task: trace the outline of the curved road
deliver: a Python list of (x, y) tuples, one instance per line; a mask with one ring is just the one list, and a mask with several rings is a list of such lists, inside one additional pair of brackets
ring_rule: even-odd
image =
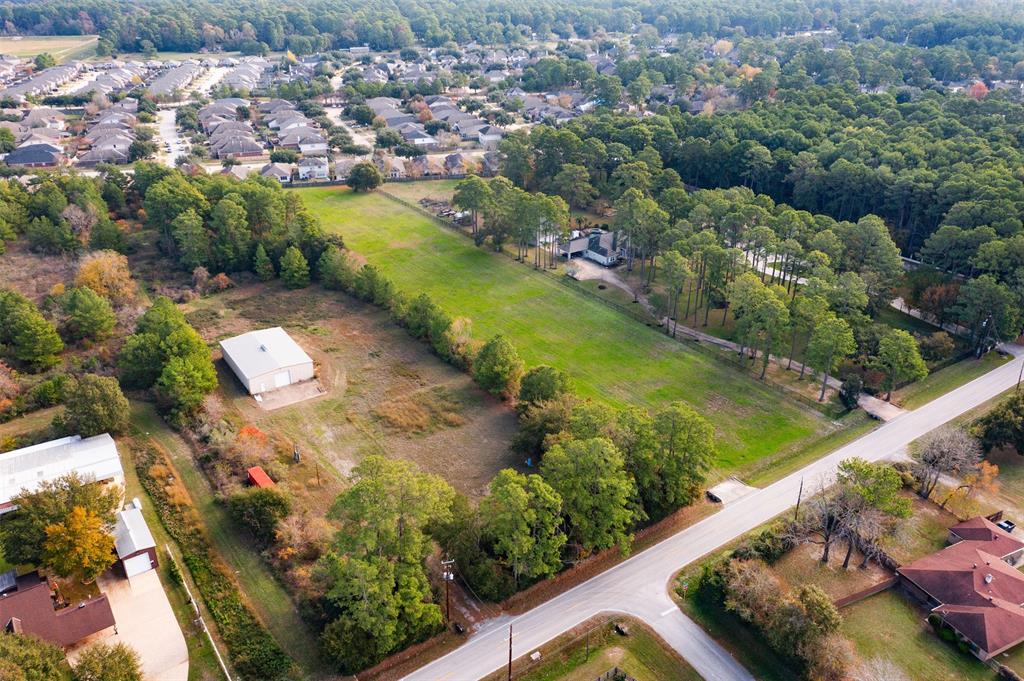
[(502, 616), (486, 622), (465, 644), (404, 678), (414, 681), (467, 681), (483, 677), (506, 666), (508, 657), (508, 627), (513, 626), (513, 653), (516, 658), (528, 654), (573, 627), (602, 612), (619, 612), (639, 618), (650, 626), (708, 681), (753, 680), (752, 676), (699, 627), (680, 612), (668, 595), (669, 581), (676, 571), (789, 509), (796, 503), (802, 480), (805, 497), (830, 484), (840, 461), (854, 456), (873, 461), (892, 456), (918, 438), (1016, 385), (1024, 360), (1024, 348), (1008, 346), (1015, 359), (919, 408), (900, 416), (772, 485), (743, 497), (713, 515), (518, 617)]

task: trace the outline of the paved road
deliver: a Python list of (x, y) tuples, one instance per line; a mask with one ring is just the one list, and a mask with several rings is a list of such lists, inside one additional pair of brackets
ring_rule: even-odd
[(518, 657), (529, 653), (574, 626), (601, 612), (621, 612), (647, 622), (708, 681), (733, 681), (751, 679), (750, 674), (674, 606), (668, 594), (669, 579), (678, 570), (794, 506), (803, 480), (805, 495), (831, 483), (839, 461), (855, 456), (874, 461), (883, 459), (903, 449), (914, 440), (1014, 386), (1024, 361), (1024, 348), (1010, 347), (1016, 359), (912, 412), (908, 412), (787, 477), (732, 504), (708, 518), (518, 617), (503, 616), (488, 622), (461, 647), (406, 677), (411, 680), (468, 680), (480, 678), (503, 667), (507, 663), (509, 623), (513, 625), (513, 654)]
[[(160, 109), (157, 113), (158, 134), (156, 139), (160, 146), (157, 155), (158, 161), (169, 167), (175, 167), (175, 158), (185, 153), (183, 142), (176, 128), (176, 107), (174, 108)], [(165, 143), (171, 145), (171, 151), (167, 152), (164, 147)]]

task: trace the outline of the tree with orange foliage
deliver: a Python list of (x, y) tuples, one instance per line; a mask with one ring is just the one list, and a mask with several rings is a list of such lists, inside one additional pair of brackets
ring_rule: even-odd
[(969, 501), (982, 494), (992, 493), (998, 490), (999, 484), (998, 478), (999, 469), (998, 465), (990, 463), (985, 460), (981, 460), (963, 478), (960, 485), (954, 487), (941, 503), (939, 508), (945, 508), (947, 504), (954, 500), (961, 503)]
[(114, 251), (105, 250), (91, 253), (83, 258), (75, 278), (75, 285), (79, 287), (87, 287), (109, 300), (119, 308), (135, 301), (137, 292), (137, 286), (131, 275), (126, 256)]
[(968, 90), (968, 96), (976, 100), (980, 100), (985, 98), (989, 91), (988, 87), (981, 81), (977, 81), (972, 84)]

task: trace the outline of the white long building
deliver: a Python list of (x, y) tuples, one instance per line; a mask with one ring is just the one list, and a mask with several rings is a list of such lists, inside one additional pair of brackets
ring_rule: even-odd
[(10, 451), (0, 455), (0, 515), (14, 509), (11, 499), (23, 490), (34, 491), (43, 483), (72, 473), (100, 483), (124, 486), (124, 473), (115, 442), (108, 433), (91, 437), (71, 436)]

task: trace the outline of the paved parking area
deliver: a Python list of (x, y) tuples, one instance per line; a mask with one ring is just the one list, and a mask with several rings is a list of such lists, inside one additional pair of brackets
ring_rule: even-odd
[(116, 623), (116, 632), (100, 640), (113, 644), (121, 642), (133, 648), (139, 655), (144, 679), (148, 681), (188, 681), (188, 652), (185, 640), (156, 571), (152, 570), (129, 579), (122, 578), (111, 572), (107, 572), (98, 579), (98, 587), (108, 598)]

